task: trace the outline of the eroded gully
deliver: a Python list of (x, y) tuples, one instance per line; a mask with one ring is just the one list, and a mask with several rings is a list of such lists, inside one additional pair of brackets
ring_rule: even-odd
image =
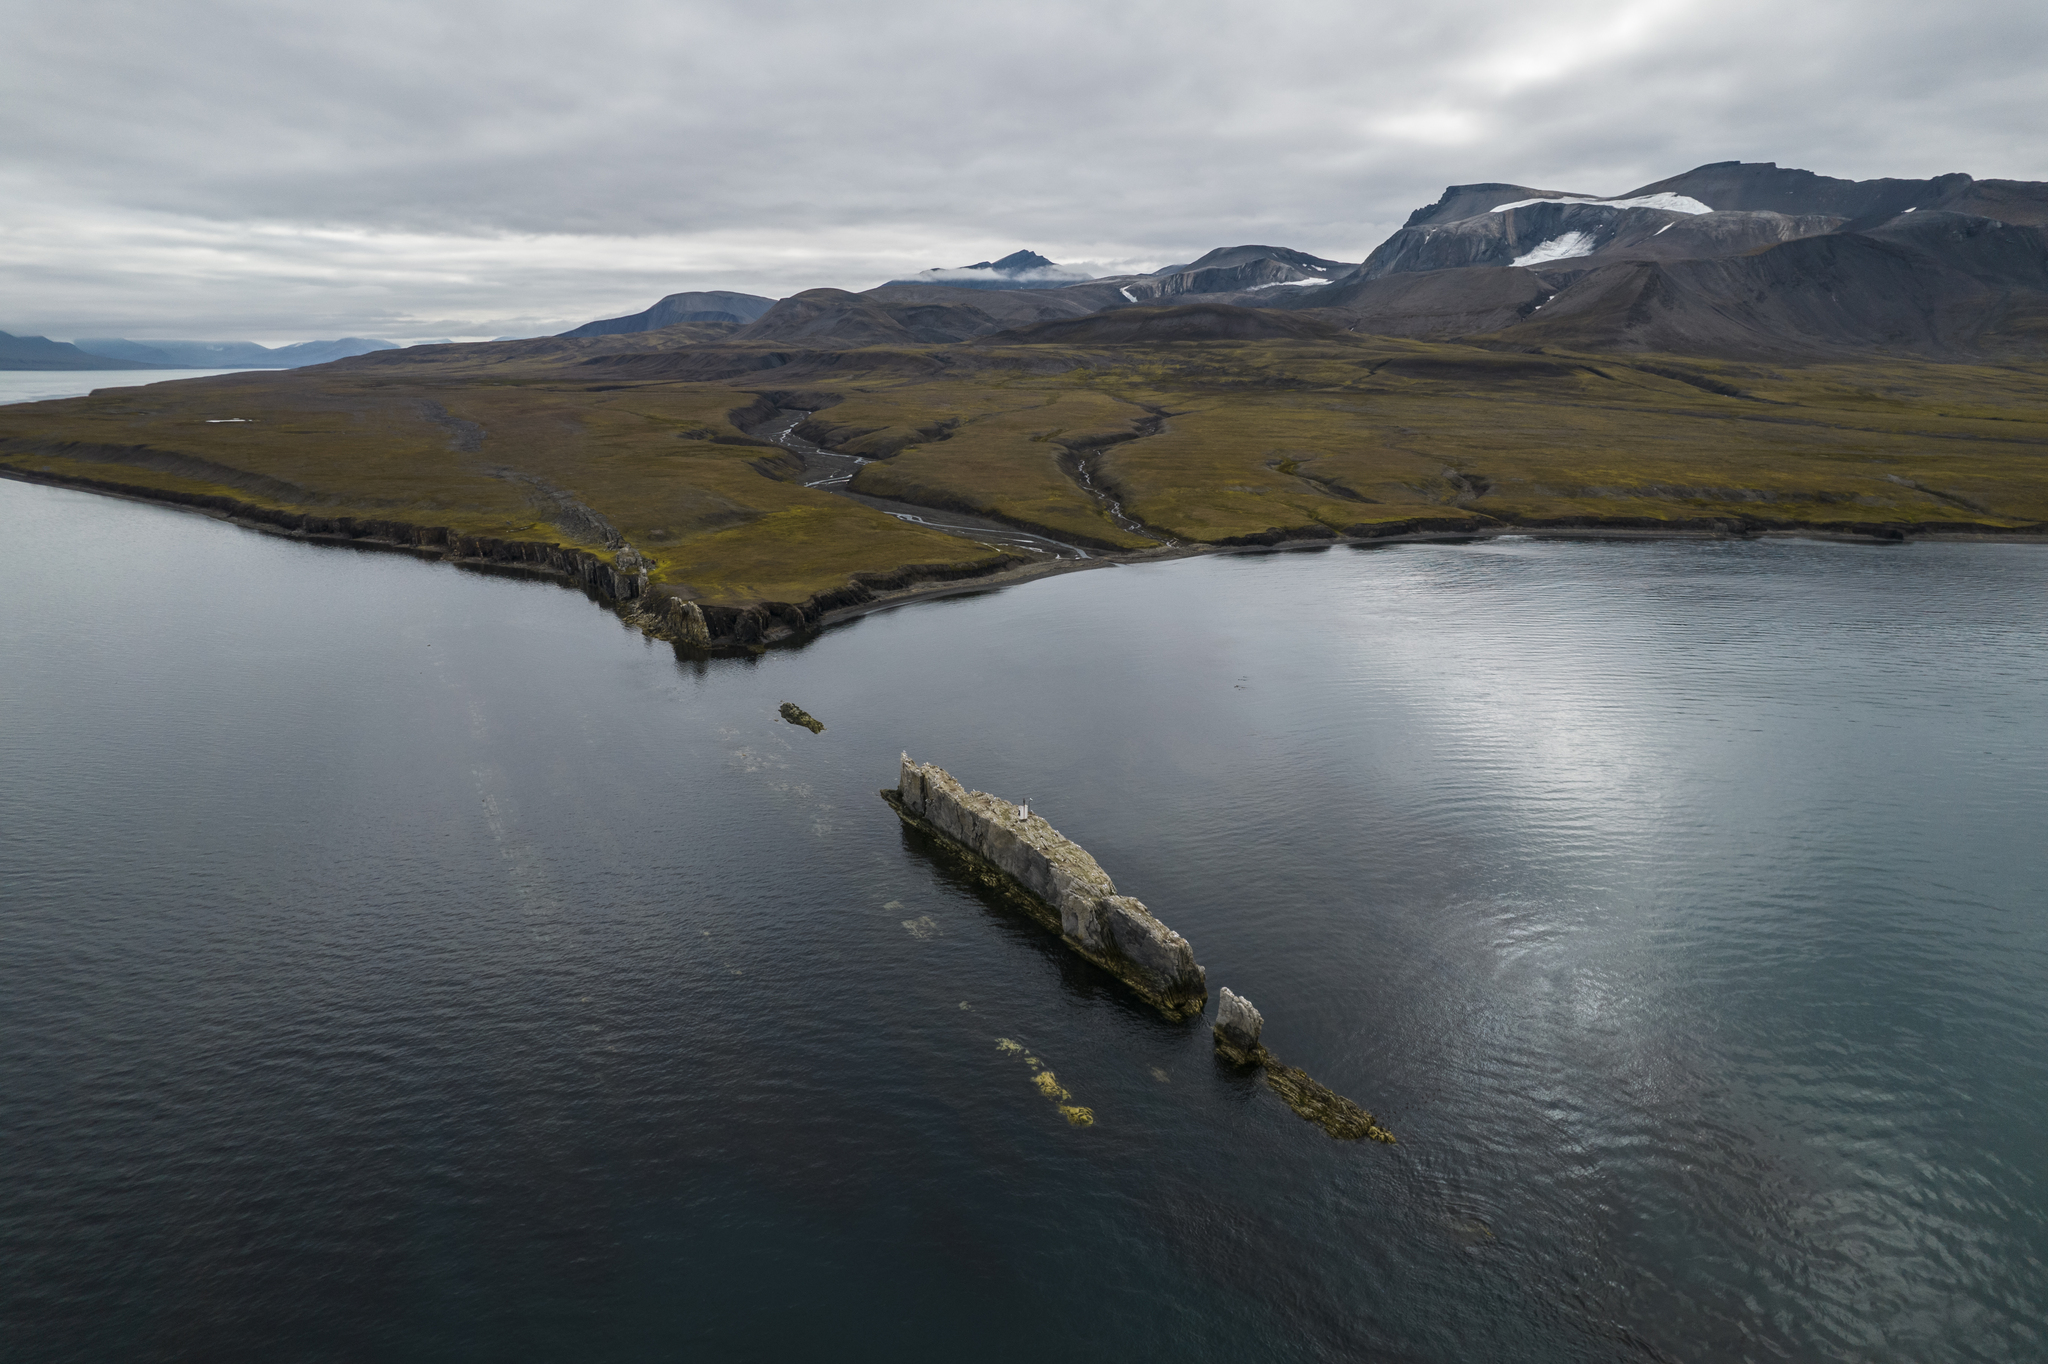
[(868, 459), (844, 452), (828, 450), (795, 434), (797, 429), (812, 413), (802, 410), (778, 409), (776, 417), (749, 433), (770, 440), (797, 456), (803, 465), (805, 486), (831, 492), (912, 524), (985, 543), (1060, 559), (1086, 560), (1095, 557), (1081, 547), (1011, 527), (995, 520), (966, 513), (945, 512), (941, 521), (926, 516), (928, 509), (907, 510), (907, 504), (854, 492), (847, 485)]

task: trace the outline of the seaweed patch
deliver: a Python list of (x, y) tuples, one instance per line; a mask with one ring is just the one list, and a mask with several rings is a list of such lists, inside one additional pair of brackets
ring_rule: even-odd
[(1054, 1072), (1046, 1068), (1043, 1062), (1017, 1042), (1008, 1038), (997, 1038), (997, 1048), (1004, 1053), (1021, 1056), (1032, 1072), (1032, 1083), (1039, 1092), (1053, 1102), (1060, 1115), (1072, 1126), (1092, 1126), (1095, 1119), (1092, 1108), (1074, 1104), (1072, 1095), (1058, 1080)]
[(794, 703), (785, 701), (779, 706), (779, 713), (782, 719), (791, 724), (807, 728), (815, 734), (821, 734), (825, 728), (824, 724)]

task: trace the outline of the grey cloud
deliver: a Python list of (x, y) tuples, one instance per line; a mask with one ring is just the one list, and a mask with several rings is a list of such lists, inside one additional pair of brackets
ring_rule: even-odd
[(1609, 195), (1711, 159), (1773, 160), (1836, 175), (2048, 176), (2048, 115), (2038, 94), (2048, 17), (2036, 2), (1940, 10), (1900, 3), (1710, 4), (1697, 0), (1397, 3), (956, 4), (614, 3), (94, 3), (24, 8), (0, 57), (0, 96), (11, 132), (0, 155), (0, 329), (67, 335), (119, 330), (285, 339), (327, 334), (496, 335), (635, 310), (668, 291), (718, 287), (777, 294), (824, 283), (852, 287), (1029, 247), (1061, 261), (1185, 261), (1216, 245), (1262, 240), (1355, 260), (1449, 182), (1498, 179)]

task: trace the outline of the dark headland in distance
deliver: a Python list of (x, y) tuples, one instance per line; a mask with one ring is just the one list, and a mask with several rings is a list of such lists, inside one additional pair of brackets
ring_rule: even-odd
[(162, 340), (136, 341), (118, 338), (82, 338), (74, 342), (57, 342), (41, 336), (16, 336), (0, 331), (0, 370), (62, 371), (69, 370), (190, 369), (282, 369), (318, 364), (379, 350), (399, 349), (396, 343), (377, 339), (353, 337), (269, 347), (253, 342), (219, 342)]
[(1356, 263), (1263, 244), (1226, 247), (1149, 274), (1092, 279), (1028, 250), (854, 292), (814, 288), (780, 300), (723, 291), (686, 293), (549, 338), (378, 349), (333, 362), (0, 408), (0, 474), (190, 507), (286, 534), (373, 544), (576, 579), (647, 632), (693, 647), (751, 647), (910, 596), (1123, 559), (1288, 545), (1503, 533), (2041, 539), (2048, 507), (2048, 184), (1957, 176), (1857, 181), (1727, 161), (1608, 196), (1515, 184), (1455, 185)]

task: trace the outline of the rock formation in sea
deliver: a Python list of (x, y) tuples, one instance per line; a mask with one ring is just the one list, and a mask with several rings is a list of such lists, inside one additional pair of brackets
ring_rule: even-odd
[(1226, 987), (1219, 991), (1219, 1007), (1213, 1030), (1218, 1050), (1239, 1065), (1253, 1064), (1261, 1053), (1260, 1040), (1264, 1019), (1255, 1007)]
[(790, 724), (810, 729), (815, 734), (824, 733), (825, 725), (795, 703), (786, 701), (779, 706), (780, 717)]
[(1392, 1145), (1396, 1141), (1392, 1133), (1379, 1125), (1369, 1111), (1324, 1086), (1300, 1069), (1285, 1065), (1262, 1045), (1263, 1016), (1250, 1002), (1224, 986), (1219, 993), (1219, 1008), (1213, 1030), (1217, 1051), (1234, 1064), (1263, 1068), (1266, 1083), (1304, 1118), (1319, 1125), (1334, 1138), (1346, 1140), (1368, 1138)]
[(908, 825), (944, 840), (986, 885), (1023, 892), (1019, 901), (1047, 926), (1056, 928), (1070, 947), (1116, 976), (1171, 1019), (1199, 1016), (1207, 1002), (1206, 976), (1185, 939), (1157, 919), (1142, 902), (1121, 894), (1093, 857), (1042, 819), (999, 797), (967, 789), (937, 765), (916, 763), (904, 754), (897, 788), (880, 792)]

